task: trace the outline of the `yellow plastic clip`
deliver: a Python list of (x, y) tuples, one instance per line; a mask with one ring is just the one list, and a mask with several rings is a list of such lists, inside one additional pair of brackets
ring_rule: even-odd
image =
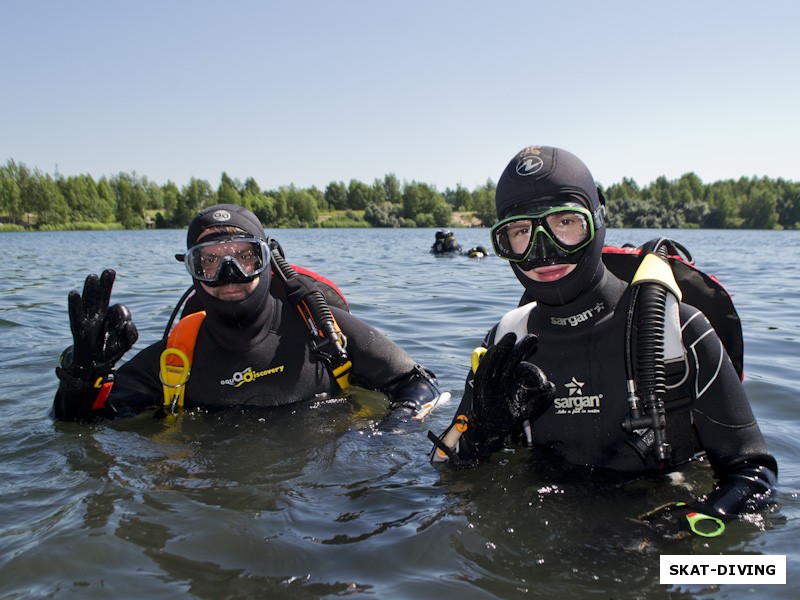
[(352, 362), (348, 360), (347, 362), (340, 366), (332, 370), (332, 372), (339, 386), (342, 390), (347, 389), (350, 385), (349, 377), (352, 366)]
[(487, 352), (487, 348), (483, 347), (478, 347), (473, 350), (471, 358), (471, 365), (473, 374), (477, 371), (480, 361), (485, 353)]
[(168, 412), (173, 413), (183, 408), (185, 387), (190, 375), (190, 362), (185, 353), (177, 348), (167, 348), (162, 352), (160, 360), (160, 379), (163, 386), (165, 408)]

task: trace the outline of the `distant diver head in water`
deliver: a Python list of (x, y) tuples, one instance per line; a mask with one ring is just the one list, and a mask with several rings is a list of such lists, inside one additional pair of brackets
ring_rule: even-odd
[(497, 255), (509, 261), (516, 276), (531, 296), (543, 304), (564, 305), (579, 297), (598, 282), (603, 275), (602, 252), (605, 235), (605, 201), (587, 167), (574, 155), (562, 149), (544, 146), (528, 146), (514, 156), (500, 177), (496, 190), (496, 208), (498, 221), (491, 229), (492, 244)]
[(187, 235), (187, 251), (184, 258), (185, 265), (193, 279), (196, 293), (204, 307), (224, 320), (239, 322), (245, 322), (253, 318), (263, 307), (268, 295), (271, 281), (270, 252), (263, 226), (257, 217), (250, 211), (237, 205), (219, 204), (207, 208), (197, 214), (190, 224)]

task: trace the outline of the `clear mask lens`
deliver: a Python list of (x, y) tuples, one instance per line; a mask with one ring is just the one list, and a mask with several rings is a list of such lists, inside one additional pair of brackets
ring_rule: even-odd
[(568, 254), (576, 252), (586, 246), (594, 237), (594, 227), (591, 213), (585, 208), (562, 206), (548, 209), (540, 213), (527, 215), (517, 215), (504, 219), (492, 227), (491, 234), (494, 250), (499, 257), (515, 262), (523, 261), (529, 256), (539, 235), (544, 235), (559, 249)]
[(265, 242), (254, 238), (233, 238), (229, 239), (216, 240), (198, 244), (189, 249), (185, 256), (185, 264), (188, 271), (193, 278), (206, 282), (214, 282), (218, 281), (225, 265), (231, 264), (247, 279), (252, 279), (264, 271), (269, 265), (269, 252)]

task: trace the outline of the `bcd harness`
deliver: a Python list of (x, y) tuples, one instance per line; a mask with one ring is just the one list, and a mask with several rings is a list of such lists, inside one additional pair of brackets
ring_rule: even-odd
[[(292, 301), (311, 333), (312, 350), (318, 354), (342, 391), (350, 386), (349, 377), (352, 365), (346, 351), (347, 341), (330, 309), (329, 301), (349, 311), (343, 295), (333, 283), (310, 270), (289, 265), (281, 253), (279, 245), (270, 239), (270, 255), (274, 273), (278, 274), (284, 285), (290, 280), (301, 278), (311, 285), (304, 285), (306, 291)], [(160, 378), (163, 388), (164, 411), (173, 414), (183, 408), (185, 388), (190, 376), (195, 344), (200, 327), (206, 315), (205, 311), (192, 312), (182, 317), (173, 329), (172, 324), (181, 306), (189, 299), (193, 288), (189, 288), (181, 299), (173, 312), (165, 332), (167, 343), (160, 359)], [(316, 285), (326, 290), (328, 299)]]

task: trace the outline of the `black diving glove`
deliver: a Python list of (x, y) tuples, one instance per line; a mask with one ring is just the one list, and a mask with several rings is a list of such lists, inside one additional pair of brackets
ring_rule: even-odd
[(672, 539), (681, 539), (695, 534), (704, 537), (714, 537), (724, 533), (725, 523), (734, 519), (740, 514), (763, 509), (774, 502), (773, 493), (777, 478), (776, 470), (765, 465), (745, 461), (731, 468), (729, 472), (716, 483), (713, 491), (701, 502), (690, 504), (675, 502), (663, 505), (637, 518), (665, 537)]
[(505, 436), (522, 427), (526, 420), (532, 422), (539, 418), (549, 408), (553, 401), (555, 388), (540, 368), (527, 360), (535, 353), (538, 341), (535, 335), (526, 335), (515, 347), (516, 337), (515, 333), (508, 333), (483, 355), (473, 380), (473, 399), (469, 427), (464, 435), (466, 444), (473, 446), (479, 457), (486, 458), (501, 447)]
[(390, 396), (391, 408), (389, 413), (377, 424), (377, 429), (387, 431), (415, 419), (421, 407), (429, 407), (428, 412), (434, 407), (440, 396), (440, 391), (434, 373), (417, 364), (410, 376), (391, 386), (387, 391)]
[(57, 377), (71, 388), (82, 382), (93, 384), (97, 378), (104, 377), (113, 371), (114, 364), (131, 348), (138, 338), (138, 331), (133, 323), (130, 311), (123, 305), (119, 304), (109, 307), (111, 292), (116, 273), (112, 270), (108, 269), (103, 271), (100, 277), (94, 274), (89, 275), (85, 281), (82, 295), (75, 289), (68, 294), (68, 308), (73, 341), (73, 345), (65, 350), (61, 357), (61, 366), (56, 368)]

